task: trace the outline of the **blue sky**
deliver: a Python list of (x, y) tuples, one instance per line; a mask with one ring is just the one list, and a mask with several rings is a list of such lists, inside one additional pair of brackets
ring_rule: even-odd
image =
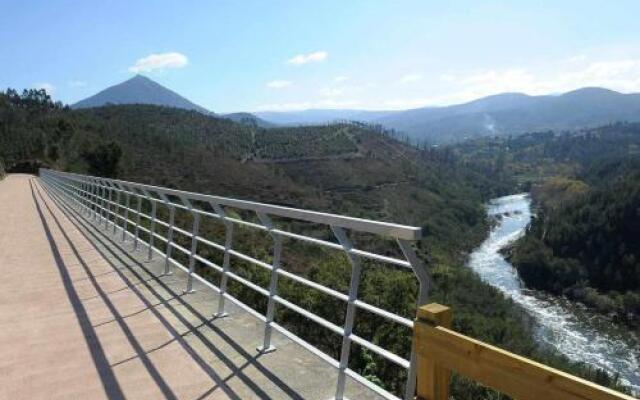
[(72, 103), (140, 72), (203, 106), (217, 112), (325, 108), (394, 109), (456, 103), (499, 92), (520, 91), (531, 94), (558, 93), (585, 86), (603, 86), (625, 92), (640, 92), (640, 0), (594, 1), (379, 1), (375, 0), (309, 1), (132, 1), (0, 1), (0, 87), (49, 87), (56, 99)]

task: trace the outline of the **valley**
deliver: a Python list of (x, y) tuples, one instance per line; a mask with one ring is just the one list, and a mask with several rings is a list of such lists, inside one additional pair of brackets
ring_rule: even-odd
[[(484, 204), (491, 199), (531, 187), (558, 173), (578, 171), (585, 162), (584, 149), (596, 148), (602, 157), (620, 155), (620, 142), (624, 142), (632, 155), (638, 130), (632, 125), (601, 128), (614, 134), (594, 136), (596, 142), (573, 143), (582, 139), (544, 134), (511, 138), (480, 139), (440, 148), (418, 147), (400, 139), (392, 132), (357, 123), (294, 127), (262, 128), (192, 111), (151, 105), (117, 105), (75, 110), (53, 102), (43, 91), (8, 92), (0, 96), (0, 157), (9, 172), (26, 165), (49, 167), (238, 198), (422, 226), (426, 238), (417, 247), (433, 276), (431, 300), (451, 305), (456, 311), (454, 323), (455, 330), (623, 391), (625, 381), (590, 364), (574, 360), (548, 346), (536, 345), (537, 325), (526, 309), (467, 267), (468, 256), (481, 245), (492, 222), (486, 218)], [(404, 271), (380, 271), (373, 264), (363, 278), (362, 298), (411, 318), (415, 314), (416, 280)], [(302, 246), (283, 257), (283, 266), (337, 290), (345, 290), (348, 280), (348, 268), (341, 258), (327, 253), (324, 262), (317, 262), (318, 256)], [(374, 316), (367, 316), (357, 331), (408, 357), (407, 335), (402, 329), (386, 327)], [(404, 379), (396, 368), (360, 350), (353, 357), (353, 366), (363, 373), (373, 369), (390, 391), (399, 392)], [(324, 297), (301, 292), (295, 284), (283, 284), (282, 294), (293, 301), (307, 304), (312, 311), (332, 322), (341, 320), (343, 311)], [(338, 354), (340, 345), (324, 332), (310, 328), (286, 310), (278, 310), (278, 318), (289, 329), (330, 354)], [(456, 377), (451, 388), (458, 399), (472, 399), (493, 396), (490, 390)], [(267, 285), (268, 276), (243, 262), (234, 265), (238, 274), (260, 285)], [(268, 238), (254, 235), (244, 241), (253, 245), (243, 251), (268, 260)], [(263, 300), (233, 284), (229, 290), (257, 308), (264, 307)], [(389, 243), (362, 238), (364, 244), (380, 251), (391, 250)], [(176, 214), (177, 225), (188, 230), (188, 216)], [(220, 226), (203, 233), (220, 238)], [(314, 232), (324, 238), (327, 232)], [(256, 216), (238, 215), (250, 219)]]
[(637, 373), (640, 368), (640, 336), (634, 332), (591, 309), (579, 305), (564, 297), (529, 288), (522, 280), (517, 269), (500, 253), (524, 235), (532, 219), (531, 200), (527, 194), (519, 194), (492, 199), (487, 206), (488, 215), (497, 220), (495, 227), (491, 230), (487, 239), (470, 255), (469, 266), (478, 273), (482, 280), (497, 288), (527, 311), (535, 319), (534, 337), (539, 344), (550, 347), (574, 361), (580, 361), (614, 375), (619, 374), (621, 381), (636, 391), (640, 390), (640, 377)]
[(368, 400), (640, 400), (640, 37), (638, 0), (541, 2), (537, 1), (251, 1), (5, 2), (0, 28), (4, 58), (0, 82), (0, 270), (7, 279), (0, 300), (0, 398), (181, 399)]

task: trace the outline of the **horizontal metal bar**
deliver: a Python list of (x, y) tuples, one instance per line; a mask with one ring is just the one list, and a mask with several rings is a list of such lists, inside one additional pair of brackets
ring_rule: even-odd
[(352, 334), (348, 337), (354, 342), (372, 351), (386, 359), (393, 362), (398, 365), (406, 369), (410, 368), (410, 362), (407, 360), (365, 339), (354, 334)]
[(262, 267), (270, 271), (274, 268), (269, 264), (262, 261), (254, 258), (232, 249), (231, 248), (228, 252), (229, 254), (248, 262), (249, 262)]
[(255, 291), (263, 295), (264, 296), (269, 296), (269, 291), (240, 276), (232, 272), (228, 271), (227, 270), (226, 275), (238, 282)]
[[(241, 209), (254, 211), (276, 216), (335, 226), (353, 230), (408, 240), (419, 240), (423, 234), (421, 228), (391, 223), (351, 217), (328, 213), (298, 209), (249, 201), (202, 194), (119, 180), (112, 179), (108, 181), (140, 190), (152, 191), (160, 194), (174, 196), (207, 203), (214, 203)], [(56, 174), (69, 177), (75, 177), (81, 180), (85, 178), (98, 178), (70, 173), (56, 172)], [(173, 205), (178, 207), (177, 203)]]
[(223, 268), (197, 254), (194, 254), (194, 259), (195, 259), (200, 262), (215, 270), (219, 272), (223, 272)]
[(332, 331), (337, 334), (343, 336), (344, 334), (344, 329), (334, 324), (319, 316), (300, 307), (277, 295), (273, 297), (276, 302), (303, 316)]
[(194, 235), (190, 232), (178, 227), (174, 225), (173, 229), (174, 231), (179, 233), (190, 238)]
[(278, 269), (277, 272), (278, 274), (302, 284), (315, 289), (324, 293), (332, 296), (340, 300), (347, 301), (349, 297), (345, 294), (330, 288), (321, 285), (317, 283), (282, 269)]
[(190, 250), (172, 241), (169, 245), (187, 255), (191, 254), (190, 253)]
[[(338, 250), (344, 250), (340, 244), (278, 229), (271, 229), (273, 233), (279, 234), (285, 237), (311, 243)], [(407, 268), (411, 268), (411, 264), (408, 261), (386, 256), (380, 255), (363, 250), (353, 248), (348, 250), (348, 253), (371, 259), (385, 263), (401, 266)], [(236, 218), (226, 217), (226, 220), (235, 223), (265, 231), (269, 229), (261, 224), (240, 220)], [(170, 203), (176, 207), (206, 216), (220, 219), (221, 217), (217, 214), (194, 208), (190, 209), (183, 205), (176, 203)], [(192, 237), (191, 233), (174, 225), (174, 230), (188, 237)], [(166, 203), (160, 199), (148, 198), (141, 195), (135, 194), (148, 200)], [(155, 221), (162, 226), (169, 227), (168, 223), (159, 219)], [(141, 213), (144, 218), (151, 219), (151, 216)], [(117, 203), (104, 200), (115, 205)], [(135, 212), (135, 210), (129, 209), (130, 211)]]
[[(319, 284), (302, 277), (289, 272), (283, 269), (278, 269), (277, 273), (290, 279), (338, 299), (344, 301), (348, 301), (348, 296), (345, 294)], [(360, 300), (355, 300), (355, 305), (360, 308), (410, 328), (413, 328), (413, 321), (371, 305)], [(233, 250), (229, 253), (248, 262), (256, 264), (270, 270), (272, 266), (254, 258)], [(198, 236), (195, 238), (201, 242), (224, 252), (224, 246)], [(252, 283), (234, 274), (238, 279), (233, 278), (241, 283), (248, 282), (248, 286), (262, 294), (268, 293), (266, 290), (258, 287), (251, 287)], [(221, 272), (222, 268), (212, 263), (197, 254), (194, 258)], [(179, 245), (172, 243), (171, 245), (186, 254), (190, 253), (187, 249)], [(154, 233), (155, 237), (165, 242), (168, 240), (159, 234)], [(285, 234), (289, 232), (274, 229), (273, 233)], [(335, 243), (313, 239), (315, 241), (333, 245)], [(293, 234), (298, 238), (303, 237), (308, 238), (300, 235)], [(192, 236), (190, 232), (184, 231), (188, 236)], [(146, 228), (141, 228), (147, 232), (149, 232)], [(117, 216), (123, 219), (125, 217)], [(126, 220), (130, 223), (133, 221)], [(173, 229), (180, 229), (175, 227)]]
[(167, 241), (168, 243), (168, 239), (163, 236), (159, 234), (154, 232), (153, 235), (154, 237), (159, 239), (166, 243)]
[(399, 324), (401, 324), (409, 328), (413, 328), (414, 324), (412, 320), (402, 317), (382, 309), (364, 302), (360, 300), (355, 300), (355, 304), (357, 307), (375, 314), (390, 320)]
[(224, 246), (219, 244), (212, 241), (207, 240), (200, 236), (199, 236), (195, 239), (202, 243), (212, 247), (221, 251), (223, 251), (225, 250)]

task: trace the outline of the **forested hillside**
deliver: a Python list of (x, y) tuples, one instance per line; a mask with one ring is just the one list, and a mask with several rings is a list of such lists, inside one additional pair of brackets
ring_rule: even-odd
[(556, 134), (552, 132), (534, 133), (512, 138), (483, 139), (458, 145), (453, 150), (460, 159), (507, 186), (531, 191), (537, 211), (531, 227), (523, 238), (514, 245), (511, 259), (527, 286), (566, 296), (609, 315), (638, 329), (640, 314), (640, 216), (640, 124), (627, 124), (619, 123), (580, 132)]
[[(528, 319), (513, 303), (482, 282), (464, 266), (468, 252), (482, 240), (488, 227), (482, 204), (488, 198), (507, 191), (509, 179), (500, 179), (496, 185), (481, 169), (469, 168), (450, 150), (420, 150), (395, 139), (388, 134), (360, 124), (343, 124), (309, 127), (266, 129), (204, 115), (197, 112), (147, 105), (124, 105), (74, 111), (53, 102), (44, 91), (7, 92), (0, 94), (0, 159), (9, 171), (29, 170), (41, 165), (63, 170), (107, 176), (201, 192), (422, 226), (426, 237), (418, 246), (419, 253), (428, 265), (433, 281), (430, 300), (452, 305), (455, 311), (454, 327), (461, 332), (608, 384), (615, 384), (604, 374), (586, 369), (536, 348)], [(367, 266), (361, 290), (363, 299), (411, 317), (415, 313), (416, 283), (410, 272)], [(349, 265), (343, 258), (294, 247), (294, 253), (284, 256), (283, 266), (342, 291), (348, 284)], [(362, 312), (356, 332), (408, 357), (410, 337), (405, 329), (384, 325), (377, 317)], [(352, 369), (384, 383), (389, 390), (400, 391), (404, 379), (397, 368), (358, 348), (353, 356)], [(327, 319), (340, 323), (345, 307), (285, 281), (280, 289), (282, 296), (305, 306)], [(339, 340), (284, 310), (278, 310), (277, 320), (331, 354), (339, 352)], [(269, 259), (268, 239), (240, 230), (237, 241), (251, 244), (250, 253), (258, 258)], [(456, 378), (453, 393), (460, 399), (494, 398), (487, 390)], [(239, 274), (261, 285), (267, 285), (267, 276), (239, 262), (233, 265)], [(232, 285), (232, 292), (258, 307), (263, 307), (262, 299)], [(365, 243), (383, 252), (397, 251), (392, 242), (368, 239)], [(205, 234), (220, 235), (219, 228), (209, 227)], [(178, 224), (188, 225), (188, 218), (178, 215)]]
[(603, 172), (601, 168), (584, 175), (587, 183), (577, 180), (560, 185), (553, 179), (533, 191), (541, 210), (527, 234), (516, 246), (512, 259), (522, 278), (528, 286), (566, 295), (602, 312), (614, 314), (616, 318), (638, 328), (640, 323), (640, 229), (640, 164), (623, 166)]

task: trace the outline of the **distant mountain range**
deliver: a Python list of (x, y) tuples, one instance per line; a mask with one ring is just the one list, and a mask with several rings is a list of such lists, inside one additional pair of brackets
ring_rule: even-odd
[(401, 112), (402, 111), (372, 111), (344, 109), (309, 109), (309, 110), (278, 112), (274, 111), (256, 112), (255, 115), (267, 121), (280, 125), (309, 125), (330, 123), (339, 120), (346, 120), (366, 122), (374, 121), (381, 118), (388, 117)]
[(437, 143), (455, 142), (466, 138), (491, 135), (508, 135), (540, 130), (571, 130), (599, 126), (618, 121), (640, 121), (640, 94), (624, 94), (601, 88), (584, 88), (560, 95), (531, 96), (520, 93), (506, 93), (486, 97), (463, 104), (440, 107), (429, 107), (400, 111), (322, 110), (312, 110), (285, 112), (260, 112), (255, 114), (268, 121), (280, 124), (292, 125), (315, 124), (347, 119), (377, 124), (403, 133), (412, 138)]
[(420, 108), (390, 115), (373, 121), (387, 127), (404, 132), (414, 138), (425, 139), (435, 143), (458, 141), (468, 137), (492, 135), (506, 135), (545, 130), (573, 130), (582, 128), (599, 126), (618, 121), (640, 121), (640, 94), (624, 94), (601, 88), (583, 88), (560, 95), (529, 96), (521, 93), (506, 93), (483, 98), (463, 104), (444, 107)]
[(108, 88), (73, 105), (73, 108), (99, 107), (109, 104), (152, 104), (198, 111), (204, 114), (233, 120), (244, 124), (262, 127), (323, 124), (341, 120), (350, 120), (378, 124), (405, 134), (411, 138), (432, 143), (447, 143), (459, 141), (469, 137), (506, 135), (543, 130), (572, 130), (603, 125), (618, 121), (640, 122), (640, 94), (624, 94), (601, 88), (583, 88), (560, 95), (531, 96), (520, 93), (506, 93), (486, 97), (462, 104), (442, 107), (429, 107), (400, 111), (378, 111), (331, 109), (314, 109), (301, 111), (216, 114), (194, 103), (165, 87), (141, 75), (137, 75), (131, 79)]

